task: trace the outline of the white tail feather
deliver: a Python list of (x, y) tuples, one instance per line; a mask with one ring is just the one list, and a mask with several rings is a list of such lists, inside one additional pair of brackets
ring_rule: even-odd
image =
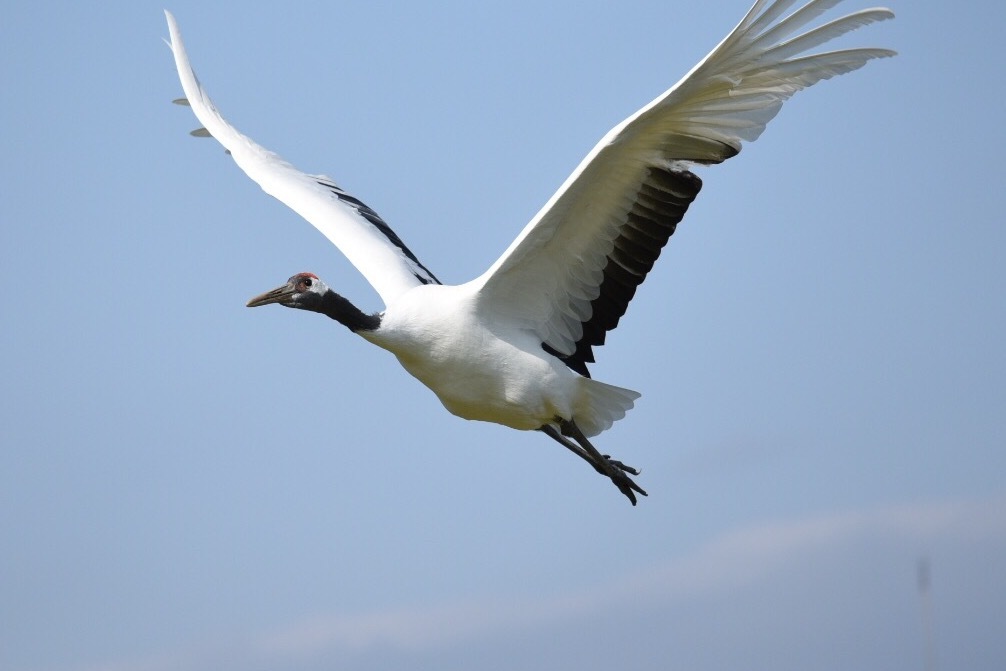
[(587, 437), (592, 437), (610, 428), (614, 422), (622, 419), (634, 406), (634, 402), (642, 395), (635, 391), (586, 378), (580, 378), (580, 392), (577, 405), (574, 409), (573, 421)]

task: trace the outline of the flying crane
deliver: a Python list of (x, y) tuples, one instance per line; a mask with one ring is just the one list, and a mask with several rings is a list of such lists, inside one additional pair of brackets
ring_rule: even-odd
[(894, 16), (887, 8), (864, 9), (799, 32), (842, 0), (813, 0), (789, 13), (798, 0), (758, 0), (731, 33), (679, 82), (608, 132), (490, 268), (466, 284), (444, 285), (374, 210), (326, 176), (306, 174), (240, 133), (226, 121), (209, 98), (192, 69), (174, 17), (166, 11), (173, 54), (186, 101), (203, 127), (193, 134), (213, 136), (252, 180), (306, 219), (327, 237), (367, 279), (385, 303), (384, 311), (367, 314), (310, 272), (296, 273), (281, 286), (249, 300), (248, 307), (277, 304), (327, 315), (368, 341), (394, 354), (403, 367), (435, 393), (447, 410), (460, 417), (545, 433), (612, 481), (634, 506), (644, 490), (632, 479), (639, 471), (597, 450), (590, 440), (626, 415), (639, 393), (592, 379), (587, 366), (594, 361), (593, 348), (603, 345), (703, 185), (692, 166), (717, 164), (738, 154), (744, 142), (755, 141), (789, 96), (820, 81), (858, 69), (871, 60), (895, 55), (887, 49), (859, 48), (813, 53), (807, 52), (849, 31)]

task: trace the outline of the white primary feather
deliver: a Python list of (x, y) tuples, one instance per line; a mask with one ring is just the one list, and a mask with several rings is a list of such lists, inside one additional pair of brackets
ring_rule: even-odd
[(795, 32), (841, 0), (815, 0), (777, 22), (796, 0), (758, 1), (735, 29), (677, 84), (610, 131), (591, 152), (491, 268), (471, 284), (478, 289), (485, 319), (503, 319), (524, 325), (560, 354), (572, 355), (583, 333), (583, 326), (591, 317), (591, 302), (597, 298), (614, 243), (626, 226), (628, 213), (638, 203), (640, 191), (649, 188), (653, 170), (684, 172), (688, 162), (717, 163), (739, 152), (743, 141), (754, 141), (790, 95), (823, 79), (859, 68), (871, 59), (895, 55), (893, 51), (878, 49), (851, 49), (793, 58), (825, 42), (864, 25), (894, 17), (888, 9), (863, 10), (834, 20), (793, 38)]
[(284, 203), (311, 223), (332, 242), (365, 277), (388, 305), (405, 292), (419, 285), (439, 282), (408, 250), (376, 214), (325, 176), (306, 174), (239, 132), (223, 118), (202, 87), (191, 66), (176, 22), (171, 13), (166, 11), (173, 53), (180, 80), (188, 103), (206, 131), (226, 148), (240, 168), (264, 190)]

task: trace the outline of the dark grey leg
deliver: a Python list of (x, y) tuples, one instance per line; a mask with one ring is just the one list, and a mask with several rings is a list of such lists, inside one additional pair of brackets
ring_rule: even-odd
[(579, 446), (564, 436), (552, 425), (544, 425), (539, 430), (549, 436), (578, 456), (586, 461), (601, 474), (606, 475), (597, 465), (589, 455)]
[[(634, 491), (646, 497), (646, 492), (635, 483), (627, 474), (638, 475), (639, 471), (605, 455), (599, 453), (573, 421), (557, 419), (561, 432), (556, 430), (552, 425), (545, 425), (539, 429), (588, 463), (599, 473), (609, 478), (630, 501), (635, 506), (637, 501)], [(571, 441), (566, 436), (573, 438), (576, 442)]]

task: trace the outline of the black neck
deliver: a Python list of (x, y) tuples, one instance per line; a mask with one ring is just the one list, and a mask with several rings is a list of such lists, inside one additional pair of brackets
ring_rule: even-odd
[(339, 322), (354, 332), (365, 331), (375, 331), (380, 325), (382, 317), (378, 314), (366, 314), (359, 309), (344, 297), (332, 291), (328, 290), (309, 305), (303, 305), (302, 307), (325, 315)]

